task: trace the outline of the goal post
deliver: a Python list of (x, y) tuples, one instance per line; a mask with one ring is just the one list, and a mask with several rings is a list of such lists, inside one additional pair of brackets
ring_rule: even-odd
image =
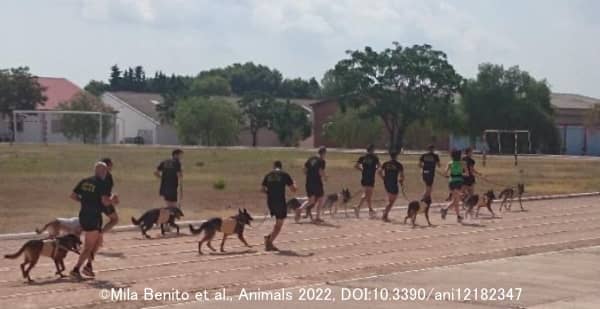
[(63, 111), (13, 110), (12, 121), (13, 141), (16, 143), (41, 143), (45, 144), (54, 143), (78, 143), (99, 144), (116, 143), (117, 135), (117, 120), (116, 113), (111, 113), (88, 111)]
[[(492, 143), (496, 143), (498, 152), (498, 154), (503, 154), (502, 140), (503, 142), (502, 136), (505, 135), (512, 136), (514, 144), (513, 147), (514, 162), (515, 166), (518, 165), (519, 143), (519, 135), (526, 135), (526, 143), (527, 153), (532, 153), (531, 132), (528, 130), (518, 130), (496, 129), (488, 129), (483, 131), (482, 136), (483, 141), (485, 146), (483, 152), (483, 164), (485, 165), (486, 160), (486, 156), (489, 151), (488, 148)], [(491, 139), (495, 136), (495, 140)]]

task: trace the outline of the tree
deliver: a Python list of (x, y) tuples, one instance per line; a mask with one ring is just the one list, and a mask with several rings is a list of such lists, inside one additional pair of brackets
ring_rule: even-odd
[(179, 136), (183, 143), (190, 144), (200, 144), (208, 146), (222, 146), (234, 144), (240, 131), (240, 112), (235, 104), (219, 98), (197, 97), (190, 97), (176, 102), (175, 119), (175, 125)]
[(109, 85), (102, 81), (91, 80), (84, 88), (86, 91), (98, 97), (102, 95), (102, 94), (110, 89), (110, 85)]
[(391, 149), (400, 149), (403, 144), (403, 137), (407, 127), (414, 121), (426, 119), (431, 116), (434, 111), (442, 110), (451, 105), (462, 80), (448, 61), (445, 53), (435, 50), (429, 45), (416, 45), (409, 47), (404, 47), (394, 42), (394, 47), (378, 52), (367, 46), (364, 50), (348, 51), (350, 58), (339, 61), (335, 67), (335, 79), (340, 85), (340, 102), (344, 110), (346, 106), (355, 107), (364, 106), (366, 115), (379, 117), (388, 131), (390, 140), (389, 145)]
[(298, 78), (294, 79), (284, 79), (278, 89), (277, 94), (279, 97), (286, 98), (315, 98), (320, 96), (321, 91), (320, 86), (316, 80), (312, 78), (308, 81)]
[[(550, 100), (550, 90), (545, 80), (537, 80), (528, 73), (515, 66), (507, 69), (500, 65), (485, 63), (479, 66), (477, 78), (466, 81), (461, 92), (461, 103), (466, 119), (466, 131), (473, 138), (480, 135), (486, 129), (523, 129), (530, 130), (532, 134), (532, 147), (544, 152), (557, 153), (560, 149), (560, 138), (553, 120), (554, 113)], [(503, 142), (509, 145), (514, 144), (512, 137), (506, 135), (502, 138), (511, 139)], [(491, 149), (495, 145), (489, 145)]]
[[(96, 115), (76, 114), (65, 114), (61, 116), (62, 132), (68, 139), (81, 138), (84, 143), (94, 143), (99, 141), (100, 116)], [(60, 103), (58, 107), (60, 110), (71, 111), (85, 111), (109, 113), (114, 113), (113, 109), (105, 105), (94, 95), (84, 92), (80, 92), (69, 101)], [(106, 138), (113, 128), (113, 118), (109, 115), (102, 115), (102, 139)]]
[(275, 101), (273, 107), (271, 129), (276, 133), (281, 144), (285, 146), (297, 146), (300, 141), (308, 138), (311, 134), (311, 124), (308, 113), (301, 107), (288, 101), (284, 102)]
[(260, 129), (268, 127), (273, 116), (274, 98), (267, 94), (258, 92), (253, 92), (245, 95), (239, 102), (241, 110), (247, 121), (248, 127), (252, 136), (252, 146), (257, 147), (257, 136)]
[(228, 80), (221, 76), (215, 75), (208, 75), (206, 76), (198, 77), (194, 79), (191, 83), (189, 91), (189, 96), (229, 96), (231, 93), (231, 88)]
[(122, 79), (121, 75), (122, 73), (119, 67), (116, 64), (111, 67), (111, 72), (109, 81), (110, 89), (110, 90), (114, 91), (121, 90), (122, 84)]
[(38, 106), (43, 105), (47, 99), (44, 94), (45, 88), (40, 85), (36, 77), (30, 74), (28, 67), (17, 67), (19, 68), (3, 69), (0, 70), (0, 115), (3, 118), (8, 118), (9, 130), (11, 131), (13, 140), (15, 135), (12, 113), (15, 110), (35, 110)]
[(256, 91), (271, 94), (275, 94), (279, 88), (282, 81), (282, 76), (280, 72), (263, 65), (257, 65), (252, 62), (248, 62), (243, 64), (236, 63), (232, 65), (228, 66), (223, 69), (212, 70), (211, 74), (223, 74), (223, 76), (229, 80), (233, 94), (234, 93), (241, 96), (249, 92)]
[(324, 97), (334, 97), (343, 94), (343, 90), (342, 87), (341, 82), (337, 77), (334, 69), (329, 69), (324, 75), (321, 81), (321, 95)]
[(365, 118), (359, 109), (349, 108), (345, 112), (339, 111), (333, 116), (331, 120), (324, 125), (324, 136), (330, 141), (334, 141), (337, 146), (345, 148), (361, 148), (368, 144), (381, 139), (381, 133), (383, 130), (383, 125), (379, 118)]

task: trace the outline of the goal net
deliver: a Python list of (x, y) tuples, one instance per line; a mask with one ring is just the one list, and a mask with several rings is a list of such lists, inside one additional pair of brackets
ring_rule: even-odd
[(12, 117), (12, 121), (15, 143), (76, 143), (97, 144), (116, 143), (116, 135), (117, 129), (116, 114), (108, 113), (85, 111), (48, 111), (26, 110), (14, 110)]
[(514, 155), (516, 166), (518, 163), (518, 154), (527, 153), (532, 153), (531, 134), (529, 130), (505, 130), (489, 129), (484, 131), (482, 136), (484, 143), (484, 165), (485, 163), (485, 158), (486, 154), (510, 154)]

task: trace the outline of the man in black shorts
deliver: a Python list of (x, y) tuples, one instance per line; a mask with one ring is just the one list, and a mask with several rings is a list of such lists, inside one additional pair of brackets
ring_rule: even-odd
[(306, 186), (305, 186), (308, 198), (308, 203), (303, 207), (298, 208), (296, 211), (296, 221), (298, 221), (301, 212), (305, 207), (310, 214), (311, 209), (316, 206), (316, 218), (312, 221), (316, 223), (321, 223), (322, 221), (320, 217), (321, 213), (322, 202), (324, 194), (323, 182), (326, 180), (325, 168), (326, 164), (325, 160), (326, 152), (326, 148), (322, 146), (318, 151), (318, 156), (311, 156), (306, 162), (304, 166), (304, 172), (306, 175)]
[(111, 199), (110, 194), (107, 189), (105, 179), (107, 172), (107, 165), (103, 162), (96, 162), (94, 169), (95, 175), (84, 179), (79, 182), (74, 189), (70, 198), (80, 203), (79, 221), (85, 237), (84, 248), (79, 257), (77, 262), (70, 275), (77, 279), (82, 279), (79, 269), (87, 260), (89, 262), (83, 270), (83, 274), (90, 277), (94, 277), (91, 262), (91, 257), (97, 246), (97, 242), (101, 236), (102, 224), (102, 211), (105, 206), (118, 204), (118, 198)]
[(374, 209), (372, 207), (372, 200), (373, 190), (375, 183), (375, 176), (376, 172), (379, 168), (380, 163), (379, 159), (376, 154), (374, 154), (375, 147), (372, 144), (367, 147), (367, 153), (359, 158), (355, 164), (355, 168), (361, 171), (361, 184), (363, 188), (364, 192), (358, 204), (354, 209), (356, 217), (358, 218), (362, 204), (366, 201), (369, 209), (369, 213), (370, 217), (373, 217), (375, 213)]
[(432, 188), (434, 181), (436, 167), (440, 167), (440, 159), (438, 155), (434, 152), (435, 148), (434, 145), (428, 145), (428, 152), (422, 155), (421, 156), (419, 162), (420, 167), (422, 170), (422, 178), (425, 185), (425, 190), (423, 198), (431, 198)]
[(471, 147), (464, 149), (465, 155), (463, 159), (466, 169), (466, 176), (464, 177), (463, 188), (466, 194), (470, 196), (474, 194), (474, 188), (476, 181), (475, 176), (481, 176), (482, 174), (475, 169), (475, 160), (472, 158), (473, 150)]
[(397, 198), (399, 191), (399, 184), (402, 185), (404, 180), (403, 165), (397, 161), (398, 152), (393, 149), (390, 153), (390, 160), (382, 164), (379, 174), (384, 182), (385, 189), (388, 195), (388, 204), (385, 209), (383, 215), (382, 220), (385, 222), (390, 222), (388, 216), (391, 209)]
[(183, 179), (182, 170), (180, 161), (183, 155), (183, 151), (180, 149), (176, 149), (172, 151), (172, 158), (162, 161), (158, 166), (155, 172), (154, 171), (155, 176), (161, 179), (159, 194), (165, 201), (167, 207), (177, 207), (179, 182)]
[(276, 222), (272, 231), (269, 235), (264, 236), (265, 242), (265, 251), (278, 251), (279, 249), (273, 244), (281, 230), (287, 215), (286, 197), (285, 194), (286, 187), (289, 187), (292, 192), (296, 192), (296, 186), (290, 175), (282, 170), (282, 163), (279, 161), (275, 161), (273, 167), (274, 169), (265, 176), (262, 182), (262, 191), (267, 194), (267, 202), (271, 216), (276, 218)]

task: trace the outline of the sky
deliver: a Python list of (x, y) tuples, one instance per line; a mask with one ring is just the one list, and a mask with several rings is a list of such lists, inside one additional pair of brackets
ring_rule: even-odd
[(359, 49), (370, 46), (378, 50), (390, 47), (394, 41), (407, 45), (427, 43), (447, 53), (450, 62), (461, 75), (468, 78), (476, 76), (478, 64), (488, 62), (510, 66), (517, 65), (539, 79), (547, 79), (553, 91), (581, 94), (600, 98), (600, 1), (590, 0), (289, 0), (5, 0), (0, 2), (0, 68), (28, 66), (33, 74), (41, 76), (66, 77), (82, 87), (91, 79), (107, 80), (110, 66), (117, 64), (122, 67), (143, 65), (148, 75), (159, 69), (166, 73), (194, 75), (203, 70), (239, 62), (253, 61), (278, 69), (286, 77), (321, 78), (324, 72), (346, 57), (345, 51)]

